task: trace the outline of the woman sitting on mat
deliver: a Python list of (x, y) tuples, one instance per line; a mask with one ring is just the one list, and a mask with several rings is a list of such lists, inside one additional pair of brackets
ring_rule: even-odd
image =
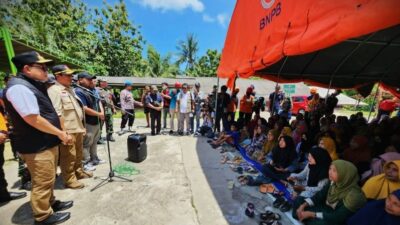
[(325, 186), (329, 182), (328, 175), (329, 168), (332, 161), (329, 154), (326, 150), (319, 147), (314, 147), (309, 151), (308, 158), (308, 164), (302, 172), (296, 174), (292, 174), (286, 179), (290, 182), (294, 182), (295, 184), (292, 188), (303, 197), (308, 198), (312, 197)]
[(277, 181), (286, 179), (295, 169), (297, 164), (297, 155), (292, 137), (288, 136), (281, 136), (279, 139), (278, 144), (267, 157), (267, 163), (263, 167), (261, 172), (265, 177), (270, 178)]
[(358, 177), (357, 168), (350, 162), (342, 160), (337, 160), (332, 162), (329, 171), (329, 179), (331, 182), (325, 186), (322, 190), (318, 192), (311, 198), (305, 198), (301, 197), (297, 198), (294, 204), (293, 217), (301, 221), (307, 225), (340, 225), (345, 224), (347, 219), (358, 210), (364, 206), (366, 202), (366, 198), (357, 183), (359, 179)]
[(278, 140), (279, 133), (277, 130), (273, 129), (268, 131), (267, 138), (262, 150), (263, 152), (263, 154), (256, 160), (260, 162), (265, 162), (265, 157), (271, 152), (274, 147), (276, 147)]
[(332, 160), (337, 160), (339, 158), (336, 151), (336, 146), (335, 142), (332, 138), (328, 137), (323, 137), (319, 140), (319, 144), (318, 146), (326, 150), (327, 150), (330, 155)]
[(400, 160), (396, 160), (391, 162), (386, 163), (384, 167), (384, 173), (370, 178), (371, 179), (367, 180), (362, 189), (367, 199), (371, 199), (376, 200), (387, 198), (390, 193), (396, 190), (400, 189), (400, 175), (399, 171), (400, 165)]
[(393, 192), (385, 199), (378, 200), (369, 202), (355, 214), (347, 221), (347, 225), (396, 225), (400, 224), (400, 189)]
[(266, 130), (266, 126), (262, 125), (259, 125), (255, 128), (254, 135), (251, 142), (245, 149), (246, 153), (249, 157), (253, 159), (257, 159), (260, 155), (263, 155), (263, 153), (262, 149), (266, 140), (266, 136), (265, 134)]

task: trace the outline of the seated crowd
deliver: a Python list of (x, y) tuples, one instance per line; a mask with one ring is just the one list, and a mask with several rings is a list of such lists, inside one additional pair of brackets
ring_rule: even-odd
[[(292, 121), (289, 114), (279, 109), (272, 113), (268, 119), (260, 117), (259, 113), (255, 112), (253, 119), (249, 120), (243, 115), (249, 116), (244, 113), (240, 115), (237, 121), (230, 119), (227, 123), (231, 125), (229, 130), (221, 131), (217, 139), (208, 143), (215, 149), (220, 149), (222, 154), (227, 151), (240, 152), (242, 159), (256, 171), (255, 176), (249, 175), (242, 175), (237, 178), (242, 185), (257, 186), (269, 185), (284, 186), (284, 191), (278, 188), (280, 192), (271, 192), (276, 199), (273, 206), (284, 212), (292, 210), (292, 217), (306, 224), (352, 225), (375, 224), (400, 224), (400, 117), (383, 116), (368, 123), (361, 112), (348, 117), (334, 115), (332, 110), (327, 110), (328, 106), (319, 106), (323, 100), (314, 93), (308, 109), (304, 114), (298, 114)], [(268, 210), (262, 217), (270, 218), (270, 222), (275, 219), (275, 225), (280, 217)], [(242, 174), (244, 166), (240, 163), (237, 167), (243, 168), (231, 168), (236, 172)], [(249, 98), (252, 89), (247, 89), (244, 99)], [(274, 224), (263, 222), (259, 224)], [(274, 110), (275, 105), (269, 108)], [(282, 97), (281, 106), (284, 102)]]

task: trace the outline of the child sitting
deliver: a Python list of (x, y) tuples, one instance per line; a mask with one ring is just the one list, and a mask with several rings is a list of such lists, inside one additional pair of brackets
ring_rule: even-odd
[(234, 121), (231, 125), (231, 131), (226, 132), (222, 133), (221, 134), (218, 139), (214, 141), (210, 141), (210, 145), (214, 148), (217, 148), (221, 146), (222, 144), (227, 143), (227, 144), (232, 146), (238, 144), (240, 134), (237, 127), (237, 123), (235, 122)]

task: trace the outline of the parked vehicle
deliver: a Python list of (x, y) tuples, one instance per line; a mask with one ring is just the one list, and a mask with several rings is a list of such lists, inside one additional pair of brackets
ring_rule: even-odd
[(305, 95), (301, 95), (303, 96), (291, 96), (292, 100), (292, 114), (294, 115), (298, 115), (296, 114), (300, 113), (304, 115), (307, 108), (308, 102), (307, 96)]

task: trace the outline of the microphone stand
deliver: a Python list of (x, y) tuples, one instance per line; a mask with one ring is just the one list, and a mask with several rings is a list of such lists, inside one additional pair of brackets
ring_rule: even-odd
[[(93, 188), (90, 191), (92, 192), (97, 189), (106, 184), (114, 181), (114, 177), (121, 179), (122, 182), (132, 182), (132, 180), (127, 178), (116, 175), (115, 174), (112, 168), (112, 163), (110, 149), (110, 145), (108, 137), (106, 140), (107, 144), (107, 148), (109, 164), (109, 172), (108, 177), (104, 179)], [(71, 85), (74, 87), (77, 87), (83, 90), (91, 96), (100, 101), (100, 103), (103, 99), (93, 94), (91, 90), (76, 84)], [(104, 112), (104, 118), (106, 118), (106, 112), (107, 106), (108, 108), (110, 104), (106, 102), (103, 107), (104, 107), (103, 114)], [(108, 123), (106, 119), (105, 121), (106, 127), (107, 127)], [(106, 130), (107, 135), (109, 134), (107, 128)]]

